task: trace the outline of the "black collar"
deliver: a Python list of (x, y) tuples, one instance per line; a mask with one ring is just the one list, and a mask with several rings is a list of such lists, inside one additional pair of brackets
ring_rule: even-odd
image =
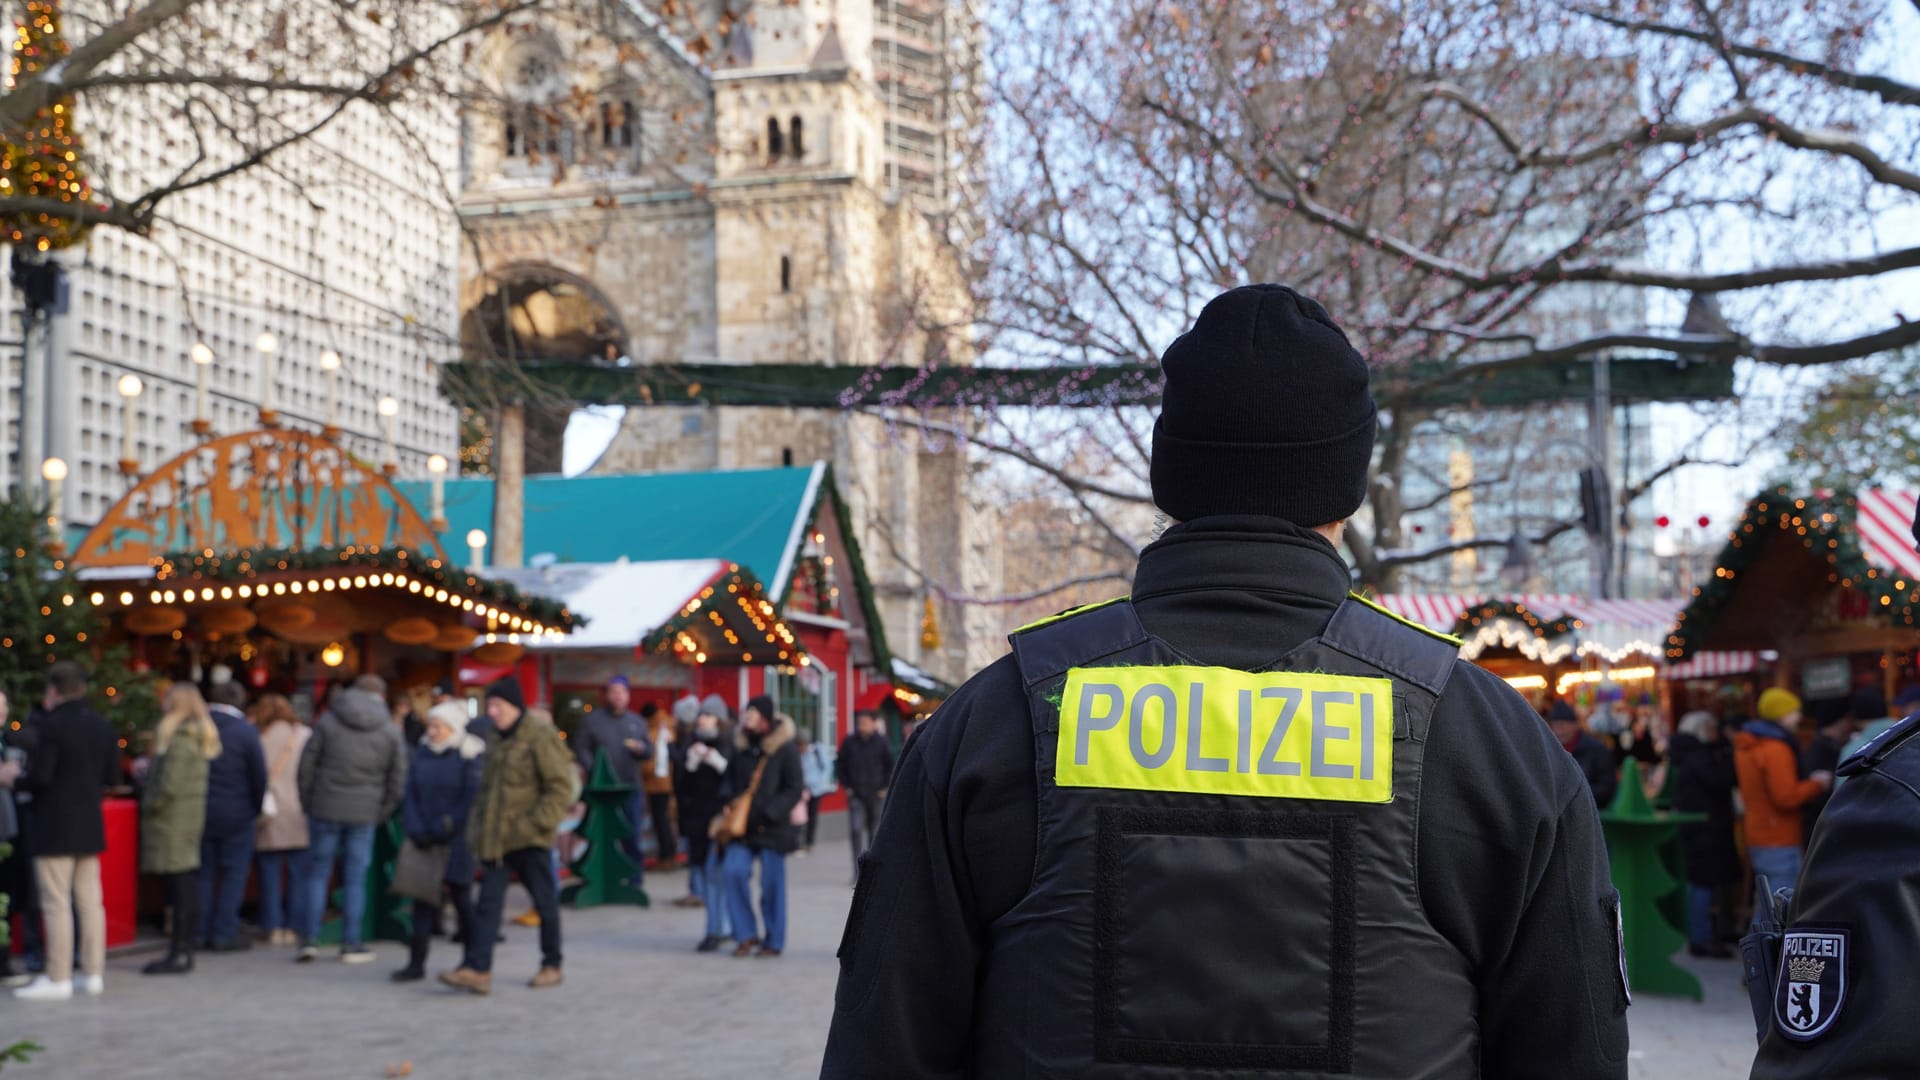
[(1246, 515), (1208, 517), (1175, 525), (1140, 554), (1132, 596), (1137, 600), (1196, 589), (1235, 589), (1273, 594), (1337, 605), (1351, 589), (1351, 571), (1332, 544), (1318, 532), (1277, 518)]

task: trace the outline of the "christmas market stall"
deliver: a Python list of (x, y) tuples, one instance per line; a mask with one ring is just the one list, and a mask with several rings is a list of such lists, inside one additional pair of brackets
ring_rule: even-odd
[[(524, 568), (490, 570), (531, 593), (563, 602), (588, 617), (588, 630), (565, 639), (529, 641), (522, 668), (529, 691), (552, 704), (562, 723), (574, 722), (598, 703), (600, 689), (615, 673), (628, 676), (636, 703), (668, 704), (686, 694), (718, 695), (734, 710), (748, 697), (764, 692), (818, 740), (834, 747), (851, 728), (852, 713), (884, 685), (893, 690), (891, 658), (847, 510), (824, 462), (807, 466), (691, 473), (527, 477), (518, 514), (502, 515), (492, 477), (465, 477), (444, 482), (445, 538), (489, 529), (518, 531), (513, 546), (527, 553)], [(822, 808), (838, 808), (835, 795)]]
[(1716, 649), (1777, 653), (1773, 683), (1793, 689), (1808, 701), (1844, 697), (1857, 687), (1878, 686), (1890, 700), (1917, 678), (1916, 650), (1920, 650), (1920, 628), (1914, 623), (1920, 607), (1920, 557), (1908, 528), (1915, 501), (1913, 493), (1872, 488), (1858, 492), (1796, 495), (1783, 487), (1756, 496), (1746, 507), (1717, 560), (1713, 573), (1677, 618), (1665, 645), (1670, 662), (1687, 664)]
[(209, 440), (161, 466), (132, 487), (77, 544), (69, 559), (86, 591), (75, 601), (90, 604), (107, 624), (107, 639), (129, 646), (136, 666), (170, 678), (198, 679), (216, 663), (236, 672), (255, 691), (272, 688), (312, 702), (324, 684), (360, 673), (381, 673), (396, 690), (449, 676), (456, 656), (564, 636), (578, 621), (564, 606), (450, 561), (429, 525), (388, 479), (321, 434), (268, 428)]

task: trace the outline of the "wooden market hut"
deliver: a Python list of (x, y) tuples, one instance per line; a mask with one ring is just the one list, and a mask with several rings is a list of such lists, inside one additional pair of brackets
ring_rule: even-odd
[(179, 678), (224, 663), (255, 690), (276, 687), (289, 692), (363, 672), (384, 674), (397, 687), (445, 678), (461, 654), (507, 656), (532, 640), (558, 638), (580, 623), (565, 606), (460, 566), (448, 557), (434, 531), (384, 474), (363, 464), (324, 434), (269, 427), (206, 441), (160, 466), (126, 493), (71, 551), (70, 561), (89, 593), (84, 597), (110, 625), (108, 640), (130, 646), (136, 665)]
[(1797, 494), (1777, 487), (1752, 499), (1735, 525), (1711, 575), (1679, 615), (1665, 643), (1668, 660), (1681, 664), (1708, 650), (1767, 650), (1778, 653), (1774, 684), (1794, 689), (1808, 700), (1843, 696), (1855, 687), (1879, 684), (1891, 700), (1919, 675), (1915, 653), (1920, 647), (1920, 556), (1908, 528), (1916, 504), (1913, 493), (1871, 488), (1855, 493)]

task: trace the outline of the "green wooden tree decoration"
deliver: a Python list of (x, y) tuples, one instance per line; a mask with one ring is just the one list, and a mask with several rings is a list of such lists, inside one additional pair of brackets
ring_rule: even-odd
[(1671, 958), (1686, 942), (1686, 934), (1675, 928), (1662, 908), (1661, 900), (1682, 884), (1668, 869), (1662, 849), (1677, 833), (1678, 823), (1705, 820), (1703, 815), (1656, 811), (1647, 800), (1636, 761), (1629, 759), (1624, 764), (1616, 797), (1601, 817), (1611, 863), (1612, 879), (1620, 896), (1622, 928), (1628, 972), (1634, 991), (1702, 999), (1702, 986), (1695, 976), (1674, 964)]
[(624, 849), (623, 842), (633, 838), (640, 823), (627, 821), (625, 809), (635, 788), (619, 781), (614, 774), (605, 750), (596, 753), (593, 769), (582, 795), (588, 809), (578, 832), (588, 845), (583, 855), (572, 864), (581, 881), (566, 888), (561, 899), (579, 908), (622, 903), (647, 907), (651, 903), (644, 889), (628, 884), (639, 867)]

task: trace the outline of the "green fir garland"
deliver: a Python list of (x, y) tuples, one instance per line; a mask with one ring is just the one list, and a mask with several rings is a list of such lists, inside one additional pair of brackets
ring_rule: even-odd
[(1829, 566), (1829, 583), (1862, 592), (1872, 615), (1890, 625), (1913, 626), (1920, 601), (1920, 582), (1890, 573), (1870, 563), (1860, 545), (1856, 529), (1857, 499), (1851, 491), (1795, 497), (1786, 487), (1777, 487), (1754, 498), (1744, 510), (1717, 559), (1712, 579), (1693, 590), (1693, 597), (1666, 641), (1669, 661), (1685, 660), (1702, 648), (1724, 607), (1732, 598), (1741, 575), (1756, 561), (1769, 541), (1798, 540), (1810, 554), (1824, 557)]

